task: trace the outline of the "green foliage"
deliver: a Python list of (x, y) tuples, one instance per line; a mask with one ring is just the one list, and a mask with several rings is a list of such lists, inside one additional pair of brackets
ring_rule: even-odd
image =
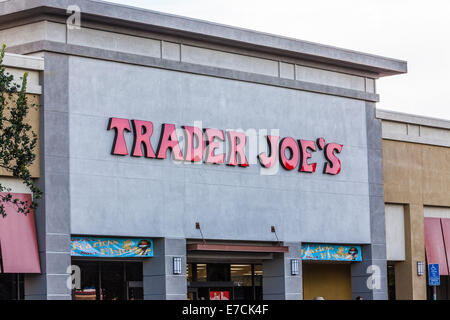
[(36, 133), (32, 131), (32, 126), (25, 121), (30, 108), (37, 108), (36, 104), (29, 104), (27, 98), (26, 91), (28, 74), (26, 72), (21, 79), (22, 85), (15, 83), (13, 75), (6, 72), (3, 62), (6, 46), (3, 44), (0, 54), (0, 167), (11, 173), (13, 177), (20, 179), (32, 192), (32, 203), (15, 199), (10, 192), (11, 190), (0, 184), (0, 215), (6, 217), (5, 206), (7, 203), (11, 203), (17, 208), (17, 212), (27, 214), (36, 208), (39, 200), (42, 196), (42, 192), (35, 184), (28, 169), (36, 157), (34, 150), (38, 141)]

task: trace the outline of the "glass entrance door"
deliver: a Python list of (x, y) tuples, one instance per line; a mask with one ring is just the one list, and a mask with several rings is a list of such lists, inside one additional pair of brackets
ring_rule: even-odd
[(125, 300), (126, 294), (124, 286), (125, 282), (124, 263), (118, 262), (114, 262), (110, 263), (100, 263), (100, 276), (101, 300)]
[(23, 274), (0, 274), (0, 300), (24, 300), (24, 285)]
[(188, 295), (188, 300), (262, 300), (262, 264), (234, 264), (212, 263), (205, 264), (199, 263), (192, 263), (187, 265)]
[(74, 290), (73, 297), (76, 300), (143, 300), (143, 290), (142, 285), (143, 277), (142, 262), (128, 262), (106, 261), (73, 261), (73, 264), (80, 267), (81, 275), (81, 288)]

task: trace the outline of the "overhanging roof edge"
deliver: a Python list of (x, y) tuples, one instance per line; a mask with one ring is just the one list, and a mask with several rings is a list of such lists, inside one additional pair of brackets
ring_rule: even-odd
[(287, 55), (334, 65), (375, 72), (382, 76), (407, 73), (407, 62), (400, 60), (315, 43), (236, 27), (195, 19), (138, 8), (101, 1), (87, 0), (10, 0), (0, 3), (0, 16), (32, 16), (38, 14), (49, 13), (67, 16), (67, 7), (75, 5), (81, 9), (82, 17), (90, 19), (98, 19), (105, 23), (126, 25), (130, 27), (153, 29), (161, 32), (182, 34), (184, 36), (206, 41), (223, 43), (232, 46), (251, 48), (255, 50), (283, 55)]

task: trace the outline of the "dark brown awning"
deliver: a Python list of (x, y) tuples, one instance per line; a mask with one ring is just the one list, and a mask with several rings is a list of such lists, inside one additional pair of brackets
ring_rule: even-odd
[(247, 252), (270, 253), (281, 253), (289, 251), (289, 247), (285, 246), (269, 246), (247, 245), (215, 244), (187, 244), (187, 251), (213, 251), (236, 252)]

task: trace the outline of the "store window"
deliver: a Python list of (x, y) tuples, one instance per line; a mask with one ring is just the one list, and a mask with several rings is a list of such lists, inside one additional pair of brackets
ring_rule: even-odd
[(81, 273), (81, 285), (79, 289), (73, 290), (73, 299), (78, 300), (143, 300), (143, 266), (142, 262), (128, 262), (106, 261), (73, 261), (73, 264), (79, 266)]
[(262, 300), (262, 265), (254, 265), (236, 264), (231, 266), (231, 279), (234, 285), (234, 300)]
[(262, 264), (233, 264), (211, 263), (206, 264), (196, 263), (187, 264), (188, 300), (262, 300)]
[(23, 274), (0, 274), (0, 300), (24, 300), (24, 280)]
[(196, 264), (193, 266), (197, 268), (196, 269), (197, 281), (207, 281), (207, 277), (206, 266), (208, 265), (204, 264)]
[(388, 291), (388, 299), (391, 300), (396, 300), (396, 296), (395, 277), (395, 263), (388, 263), (387, 268)]

